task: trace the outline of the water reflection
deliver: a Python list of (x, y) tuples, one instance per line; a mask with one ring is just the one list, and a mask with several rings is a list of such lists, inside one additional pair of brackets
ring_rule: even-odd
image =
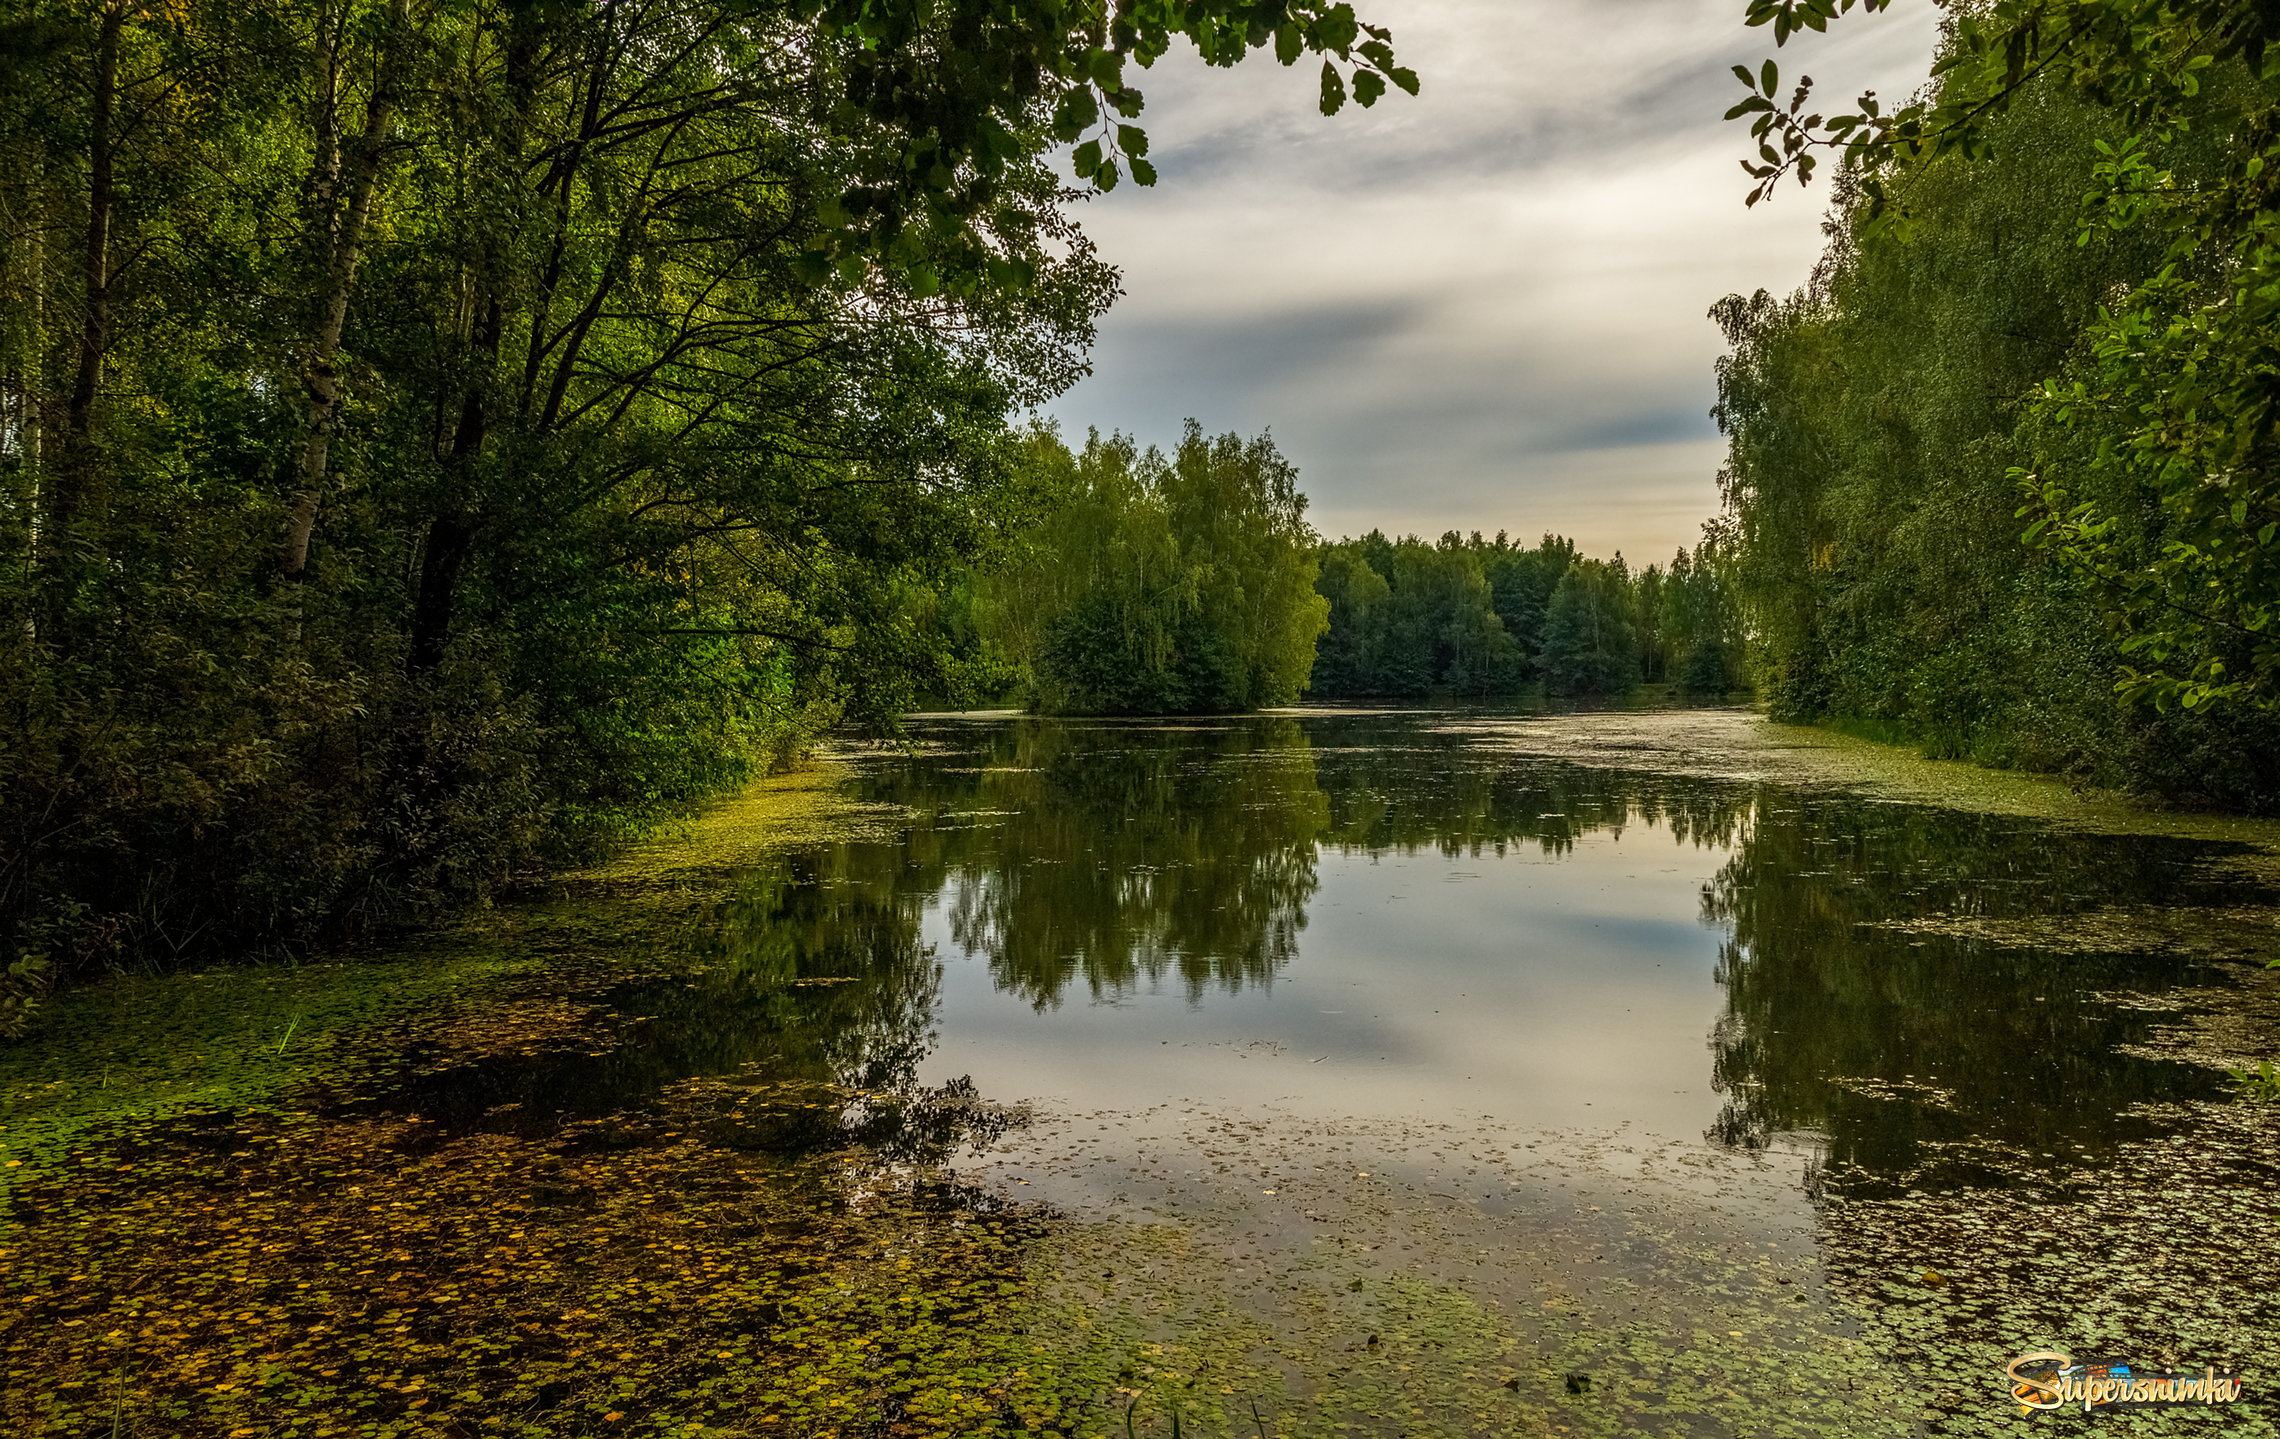
[(1401, 718), (1336, 722), (1271, 719), (1180, 726), (1074, 725), (1030, 720), (927, 737), (961, 747), (952, 759), (931, 755), (875, 765), (865, 777), (865, 797), (907, 807), (922, 818), (897, 861), (909, 886), (943, 894), (953, 936), (964, 953), (986, 957), (997, 985), (1042, 1009), (1059, 1005), (1078, 982), (1094, 1000), (1176, 976), (1192, 1003), (1214, 988), (1229, 993), (1269, 981), (1297, 956), (1322, 853), (1496, 855), (1522, 845), (1547, 855), (1567, 854), (1583, 833), (1662, 826), (1683, 845), (1724, 848), (1741, 827), (1749, 796), (1732, 787), (1561, 765), (1512, 766)]
[(1471, 1109), (1526, 1123), (1620, 1125), (1756, 1149), (1787, 1135), (1824, 1148), (1832, 1167), (1912, 1183), (2000, 1182), (2007, 1156), (2087, 1157), (2151, 1129), (2146, 1103), (2209, 1094), (2206, 1073), (2134, 1049), (2165, 1019), (2159, 995), (2213, 974), (2170, 953), (2064, 950), (1961, 933), (1955, 920), (2036, 920), (2111, 905), (2210, 903), (2209, 844), (2068, 834), (2023, 821), (1702, 778), (1602, 769), (1511, 754), (1397, 715), (1141, 725), (1007, 721), (936, 724), (918, 749), (865, 760), (859, 788), (912, 816), (899, 840), (826, 846), (752, 871), (696, 925), (697, 979), (618, 997), (646, 1026), (621, 1050), (492, 1069), (483, 1101), (598, 1106), (690, 1076), (753, 1066), (876, 1093), (936, 1088), (944, 1114), (989, 1097), (1078, 1096), (1135, 1107), (1187, 1099), (1295, 1101), (1329, 1119), (1374, 1105), (1424, 1115)]
[(945, 885), (951, 933), (965, 953), (987, 956), (996, 985), (1041, 1009), (1055, 1006), (1079, 982), (1094, 1000), (1174, 976), (1193, 1002), (1213, 987), (1230, 993), (1269, 981), (1297, 955), (1307, 902), (1317, 892), (1316, 851), (1329, 817), (1305, 735), (1294, 721), (1272, 720), (1215, 730), (1087, 729), (1028, 723), (990, 737), (971, 777), (916, 763), (876, 785), (877, 796), (966, 823), (935, 826), (936, 842), (910, 855), (929, 883)]
[[(919, 938), (926, 893), (899, 864), (896, 846), (867, 845), (813, 851), (751, 873), (701, 931), (698, 953), (707, 961), (696, 1004), (736, 1016), (737, 1023), (707, 1026), (737, 1048), (739, 1062), (769, 1056), (777, 1069), (864, 1090), (910, 1086), (931, 1043), (933, 1019), (939, 1000), (940, 969)], [(718, 1072), (718, 1060), (701, 1072)]]
[(1750, 811), (1751, 795), (1739, 786), (1554, 763), (1513, 763), (1509, 756), (1480, 752), (1460, 737), (1387, 732), (1375, 726), (1352, 739), (1380, 733), (1388, 743), (1343, 745), (1317, 760), (1333, 818), (1326, 841), (1342, 849), (1366, 853), (1432, 851), (1451, 858), (1503, 853), (1523, 845), (1550, 856), (1571, 853), (1579, 836), (1601, 830), (1620, 838), (1628, 826), (1664, 830), (1682, 847), (1730, 848)]
[(1704, 916), (1729, 930), (1719, 971), (1727, 1002), (1712, 1039), (1716, 1082), (1729, 1098), (1710, 1134), (1725, 1143), (1759, 1147), (1784, 1130), (1821, 1136), (1831, 1165), (1913, 1177), (1916, 1183), (1993, 1182), (2045, 1157), (2073, 1158), (2152, 1131), (2143, 1105), (2211, 1094), (2211, 1075), (2132, 1051), (2173, 1015), (2155, 996), (2218, 976), (2175, 953), (2041, 948), (1952, 932), (1957, 921), (2048, 921), (2108, 905), (2203, 905), (2244, 898), (2237, 880), (2223, 896), (2204, 875), (2212, 847), (2140, 837), (2057, 834), (2042, 826), (1932, 808), (1768, 796), (1744, 840), (1704, 893)]

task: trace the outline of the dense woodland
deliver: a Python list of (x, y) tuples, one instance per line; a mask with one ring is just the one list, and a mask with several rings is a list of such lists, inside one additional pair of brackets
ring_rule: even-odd
[(972, 693), (988, 669), (955, 624), (955, 582), (1027, 519), (1016, 416), (1070, 384), (1118, 280), (1070, 218), (1081, 191), (1152, 182), (1137, 74), (1179, 40), (1222, 66), (1269, 47), (1280, 63), (1320, 63), (1323, 112), (1418, 84), (1347, 4), (1158, 0), (1144, 6), (897, 0), (176, 0), (4, 0), (0, 14), (0, 940), (9, 1020), (52, 973), (344, 932), (579, 856), (845, 722), (888, 722), (921, 695)]
[[(1852, 724), (1993, 764), (2053, 770), (2208, 802), (2268, 809), (2280, 801), (2280, 647), (2280, 488), (2272, 364), (2280, 312), (2280, 89), (2268, 75), (2270, 8), (2228, 3), (2000, 5), (1956, 6), (1933, 85), (1906, 107), (1822, 119), (1805, 89), (1784, 100), (1771, 62), (1736, 109), (1765, 140), (1759, 185), (1808, 176), (1816, 151), (1840, 153), (1828, 248), (1810, 284), (1791, 296), (1731, 296), (1712, 312), (1730, 341), (1716, 414), (1732, 441), (1725, 491), (1736, 540), (1726, 563), (1755, 644), (1758, 678), (1775, 716)], [(1752, 12), (1796, 34), (1808, 7), (1760, 4)]]
[(1170, 456), (1124, 437), (1091, 435), (1081, 453), (1071, 453), (1055, 432), (1039, 427), (1028, 436), (1020, 472), (1039, 519), (972, 581), (974, 620), (989, 652), (1033, 706), (1051, 712), (1129, 713), (1233, 712), (1293, 702), (1305, 689), (1329, 606), (1315, 591), (1315, 546), (1296, 472), (1267, 437), (1207, 436), (1192, 422)]
[(1709, 698), (1741, 685), (1747, 646), (1738, 605), (1727, 587), (1715, 526), (1700, 545), (1634, 574), (1619, 554), (1607, 562), (1579, 556), (1572, 541), (1548, 534), (1534, 547), (1448, 532), (1437, 544), (1379, 533), (1325, 544), (1308, 525), (1297, 473), (1267, 435), (1206, 437), (1193, 421), (1170, 456), (1127, 437), (1091, 435), (1080, 453), (1048, 427), (1031, 430), (1018, 471), (1033, 521), (957, 588), (948, 607), (953, 628), (973, 632), (1009, 695), (1044, 713), (1227, 713), (1315, 698), (1482, 700), (1528, 693), (1611, 696), (1646, 681)]
[(1578, 556), (1573, 542), (1547, 533), (1536, 547), (1519, 546), (1501, 532), (1492, 540), (1448, 532), (1434, 545), (1412, 536), (1395, 541), (1376, 533), (1324, 546), (1318, 587), (1330, 602), (1330, 624), (1312, 670), (1312, 692), (1321, 697), (1490, 697), (1540, 685), (1552, 693), (1608, 695), (1642, 682), (1671, 684), (1702, 696), (1721, 695), (1741, 682), (1745, 645), (1738, 611), (1721, 577), (1723, 563), (1715, 532), (1693, 551), (1681, 548), (1669, 564), (1632, 572), (1619, 553), (1607, 562)]

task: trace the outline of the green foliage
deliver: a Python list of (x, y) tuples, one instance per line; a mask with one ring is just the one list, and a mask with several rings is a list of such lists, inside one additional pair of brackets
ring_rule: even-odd
[(1506, 696), (1538, 680), (1557, 693), (1611, 694), (1642, 680), (1676, 680), (1693, 692), (1719, 694), (1737, 683), (1732, 610), (1711, 561), (1716, 538), (1707, 538), (1698, 558), (1682, 548), (1668, 573), (1653, 565), (1634, 577), (1622, 563), (1577, 559), (1573, 541), (1547, 534), (1535, 548), (1518, 545), (1501, 532), (1492, 540), (1449, 532), (1436, 544), (1372, 534), (1324, 547), (1319, 591), (1330, 601), (1330, 627), (1316, 660), (1313, 692), (1329, 697)]
[[(1996, 0), (1955, 10), (1927, 93), (1886, 116), (1868, 95), (1854, 114), (1805, 116), (1810, 80), (1780, 107), (1772, 62), (1728, 118), (1750, 115), (1761, 152), (1752, 204), (1789, 172), (1808, 180), (1816, 149), (1841, 151), (1859, 206), (1852, 223), (1860, 237), (1953, 225), (1943, 198), (1957, 165), (2016, 170), (2017, 112), (2059, 105), (2082, 114), (2069, 161), (2081, 208), (2045, 207), (2034, 228), (2072, 218), (2085, 274), (2102, 277), (2095, 313), (2071, 317), (2072, 354), (2037, 373), (2026, 419), (2042, 432), (2016, 454), (2011, 476), (2026, 492), (2027, 540), (2061, 560), (2100, 612), (2122, 658), (2113, 682), (2124, 698), (2161, 708), (2280, 707), (2280, 547), (2280, 482), (2273, 479), (2280, 424), (2270, 393), (2271, 356), (2280, 344), (2280, 211), (2274, 204), (2280, 133), (2272, 101), (2280, 12), (2251, 0)], [(1832, 0), (1751, 0), (1749, 23), (1773, 23), (1777, 44), (1852, 7)]]
[(2280, 700), (2280, 498), (2280, 419), (2271, 398), (2272, 355), (2280, 340), (2280, 232), (2271, 165), (2280, 149), (2268, 114), (2246, 138), (2236, 173), (2212, 196), (2207, 178), (2156, 167), (2136, 137), (2102, 147), (2091, 205), (2106, 205), (2106, 227), (2084, 226), (2084, 242), (2133, 226), (2173, 236), (2159, 271), (2098, 315), (2074, 364), (2042, 386), (2030, 409), (2035, 419), (2074, 443), (2013, 472), (2028, 492), (2029, 540), (2053, 551), (2085, 575), (2111, 615), (2125, 664), (2119, 686), (2126, 696), (2165, 707), (2242, 703), (2271, 708)]
[(2269, 1103), (2280, 1102), (2280, 1070), (2269, 1058), (2254, 1066), (2229, 1070), (2228, 1075), (2235, 1085), (2237, 1098), (2244, 1103)]
[(1548, 685), (1559, 691), (1603, 694), (1622, 690), (1639, 681), (1641, 673), (1628, 574), (1619, 557), (1610, 563), (1583, 559), (1568, 568), (1553, 595), (1546, 614), (1543, 665)]
[(1510, 541), (1501, 531), (1491, 545), (1482, 548), (1475, 538), (1472, 547), (1480, 553), (1483, 571), (1489, 583), (1495, 612), (1524, 654), (1532, 660), (1542, 649), (1543, 621), (1554, 589), (1577, 554), (1573, 541), (1546, 533), (1537, 547), (1529, 548)]
[(1674, 680), (1684, 692), (1706, 695), (1721, 694), (1743, 683), (1743, 629), (1730, 586), (1722, 579), (1728, 552), (1720, 547), (1726, 533), (1717, 525), (1707, 526), (1703, 543), (1691, 554), (1682, 547), (1661, 580), (1655, 634), (1666, 678)]
[(0, 975), (0, 1038), (17, 1038), (27, 1032), (35, 1020), (50, 981), (51, 968), (45, 956), (37, 954), (21, 954)]
[(1326, 116), (1341, 108), (1348, 89), (1367, 108), (1391, 86), (1415, 96), (1419, 77), (1396, 62), (1389, 30), (1361, 21), (1347, 0), (1292, 0), (1269, 9), (1237, 0), (1083, 0), (1068, 4), (1010, 6), (985, 0), (793, 0), (782, 7), (800, 41), (824, 62), (839, 98), (826, 109), (825, 125), (854, 155), (853, 183), (808, 251), (816, 270), (892, 256), (903, 235), (925, 228), (958, 234), (957, 263), (939, 272), (948, 277), (986, 276), (996, 259), (977, 222), (998, 201), (1001, 176), (1031, 156), (1039, 126), (1055, 143), (1071, 145), (1075, 177), (1107, 192), (1128, 172), (1142, 186), (1156, 182), (1145, 131), (1130, 122), (1143, 112), (1144, 96), (1127, 78), (1127, 62), (1147, 69), (1185, 37), (1209, 65), (1232, 66), (1271, 43), (1277, 63), (1288, 68), (1308, 54), (1323, 57), (1320, 108)]
[(1317, 566), (1296, 473), (1265, 434), (1247, 442), (1233, 433), (1209, 439), (1192, 420), (1171, 457), (1122, 437), (1090, 435), (1082, 454), (1072, 454), (1052, 430), (1035, 429), (1024, 440), (1024, 475), (1045, 516), (1019, 549), (980, 581), (982, 628), (1041, 710), (1090, 713), (1233, 712), (1293, 702), (1305, 688), (1329, 604), (1314, 592)]
[[(1375, 530), (1365, 537), (1324, 547), (1321, 591), (1330, 602), (1330, 628), (1314, 673), (1314, 692), (1327, 696), (1419, 697), (1437, 693), (1477, 696), (1512, 692), (1527, 680), (1527, 658), (1500, 613), (1489, 564), (1510, 548), (1501, 534), (1493, 546), (1449, 532), (1435, 545), (1411, 536), (1393, 542)], [(1565, 562), (1566, 551), (1547, 535), (1546, 552)], [(1521, 582), (1506, 574), (1507, 592), (1520, 602)]]
[[(1844, 219), (1811, 286), (1788, 299), (1730, 297), (1713, 310), (1733, 349), (1720, 365), (1718, 417), (1731, 442), (1724, 485), (1734, 532), (1724, 560), (1748, 620), (1773, 713), (1898, 728), (1938, 755), (2047, 770), (2235, 805), (2267, 805), (2280, 795), (2271, 721), (2250, 713), (2152, 712), (2115, 703), (2137, 658), (2121, 647), (2145, 617), (2078, 555), (2020, 546), (2016, 471), (2080, 477), (2073, 504), (2092, 496), (2131, 522), (2113, 527), (2104, 567), (2144, 577), (2158, 551), (2159, 505), (2110, 457), (2125, 448), (2129, 421), (2053, 412), (2044, 381), (2086, 361), (2107, 305), (2161, 259), (2161, 239), (2141, 225), (2080, 246), (2083, 189), (2118, 134), (2111, 113), (2051, 84), (2026, 88), (1983, 126), (1992, 158), (1954, 154), (1911, 171), (1906, 230), (1880, 225), (1858, 187), (1843, 189)], [(2164, 147), (2164, 163), (2182, 176), (2209, 177), (2230, 162), (2215, 118)], [(2228, 71), (2202, 97), (2214, 117), (2265, 92)]]
[[(518, 0), (127, 4), (21, 0), (0, 12), (0, 923), (0, 956), (43, 951), (59, 975), (252, 943), (303, 944), (472, 895), (607, 846), (722, 784), (784, 762), (834, 722), (887, 725), (919, 699), (970, 696), (991, 680), (962, 580), (1024, 515), (1006, 418), (1069, 385), (1117, 280), (1073, 223), (1055, 153), (1102, 127), (1094, 184), (1153, 179), (1124, 60), (1147, 64), (1183, 35), (1222, 65), (1274, 40), (1285, 63), (1311, 53), (1413, 92), (1387, 41), (1344, 5), (1302, 0), (1270, 26), (1219, 0), (1117, 8), (856, 0), (635, 0), (597, 7)], [(1304, 675), (1248, 634), (1226, 660), (1244, 697), (1289, 691)]]

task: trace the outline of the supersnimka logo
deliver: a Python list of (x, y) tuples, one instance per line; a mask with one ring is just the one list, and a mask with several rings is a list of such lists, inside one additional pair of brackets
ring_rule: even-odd
[(2078, 1406), (2086, 1413), (2102, 1410), (2161, 1406), (2230, 1404), (2241, 1400), (2244, 1385), (2239, 1375), (2208, 1367), (2198, 1370), (2150, 1369), (2115, 1360), (2076, 1360), (2064, 1352), (2042, 1351), (2017, 1356), (2003, 1370), (2010, 1384), (2010, 1397), (2021, 1406), (2023, 1415)]

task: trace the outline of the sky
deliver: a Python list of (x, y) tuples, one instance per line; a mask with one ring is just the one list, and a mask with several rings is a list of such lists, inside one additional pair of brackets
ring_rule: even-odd
[[(1102, 321), (1091, 375), (1047, 408), (1074, 442), (1093, 426), (1169, 447), (1190, 416), (1211, 432), (1268, 430), (1300, 471), (1315, 526), (1329, 537), (1366, 532), (1567, 534), (1589, 554), (1662, 562), (1715, 512), (1723, 444), (1709, 415), (1721, 338), (1706, 312), (1724, 294), (1801, 286), (1823, 246), (1824, 182), (1745, 210), (1747, 127), (1720, 118), (1742, 92), (1729, 66), (1774, 55), (1769, 30), (1743, 27), (1744, 0), (1356, 0), (1363, 19), (1391, 28), (1398, 59), (1420, 75), (1423, 90), (1325, 118), (1316, 111), (1319, 63), (1282, 69), (1263, 51), (1231, 70), (1208, 70), (1186, 49), (1138, 76), (1159, 184), (1093, 198), (1078, 213), (1127, 291)], [(1904, 0), (1882, 16), (1855, 15), (1780, 52), (1784, 88), (1810, 72), (1825, 103), (1873, 88), (1890, 103), (1915, 90), (1929, 69), (1937, 15), (1929, 0)]]

